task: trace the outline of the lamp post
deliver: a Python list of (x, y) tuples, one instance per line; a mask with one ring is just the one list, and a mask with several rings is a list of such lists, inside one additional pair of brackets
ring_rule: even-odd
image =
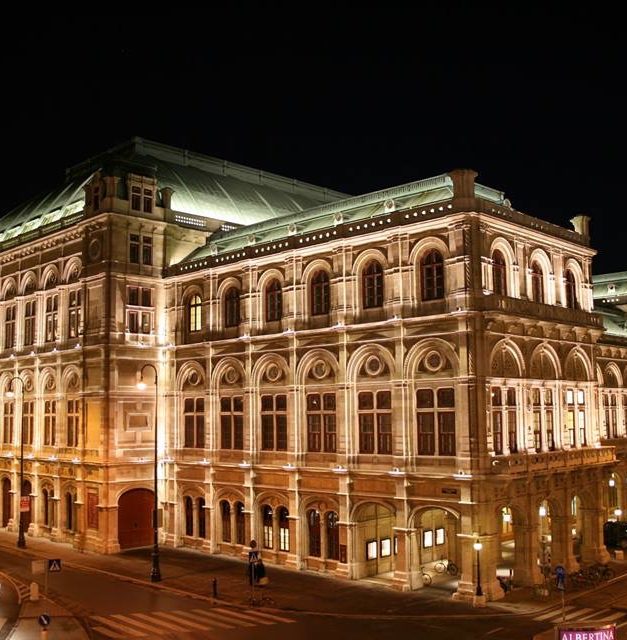
[[(20, 460), (19, 483), (20, 487), (19, 494), (19, 516), (17, 548), (26, 548), (26, 543), (24, 531), (24, 526), (21, 508), (21, 504), (23, 495), (24, 481), (23, 477), (24, 473), (24, 430), (23, 407), (23, 403), (22, 401), (20, 440)], [(9, 390), (7, 394), (10, 397), (15, 397), (15, 393), (12, 389), (14, 382), (18, 380), (21, 385), (21, 396), (23, 402), (24, 389), (24, 381), (18, 376), (13, 376), (9, 383)]]
[(483, 593), (481, 585), (481, 580), (480, 557), (480, 552), (482, 549), (482, 544), (478, 539), (473, 543), (473, 547), (476, 551), (477, 569), (477, 585), (475, 595), (478, 597), (482, 597)]
[(150, 577), (152, 582), (157, 582), (161, 581), (161, 576), (159, 560), (159, 553), (158, 530), (159, 526), (158, 515), (158, 449), (157, 426), (158, 394), (158, 373), (156, 367), (149, 363), (147, 363), (142, 366), (140, 373), (140, 379), (136, 386), (142, 390), (146, 389), (146, 384), (143, 376), (145, 368), (152, 368), (155, 376), (155, 401), (154, 424), (154, 473), (153, 478), (154, 486), (153, 490), (154, 496), (153, 521), (153, 550), (151, 556), (151, 570)]

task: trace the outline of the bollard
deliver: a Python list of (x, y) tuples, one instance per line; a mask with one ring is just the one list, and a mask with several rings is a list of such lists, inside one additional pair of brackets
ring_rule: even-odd
[(213, 597), (213, 598), (217, 599), (218, 597), (218, 583), (217, 578), (214, 577), (212, 581)]
[(34, 582), (31, 582), (30, 587), (30, 601), (35, 602), (39, 600), (39, 587), (38, 583)]

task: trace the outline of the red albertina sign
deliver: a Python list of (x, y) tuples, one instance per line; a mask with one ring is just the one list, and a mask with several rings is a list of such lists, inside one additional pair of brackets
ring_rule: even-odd
[(559, 630), (559, 640), (616, 640), (616, 629), (615, 625), (603, 625), (602, 627), (592, 628), (584, 628), (562, 629)]

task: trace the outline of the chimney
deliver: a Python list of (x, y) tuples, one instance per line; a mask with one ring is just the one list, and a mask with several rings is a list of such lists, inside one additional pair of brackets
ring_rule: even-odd
[(589, 225), (591, 218), (584, 214), (573, 217), (570, 221), (574, 228), (574, 230), (585, 238), (589, 238)]
[(168, 187), (164, 187), (161, 191), (162, 201), (163, 208), (167, 209), (171, 209), (172, 196), (174, 192), (173, 188)]
[(477, 209), (474, 189), (474, 181), (478, 174), (474, 170), (468, 169), (455, 169), (448, 174), (453, 183), (453, 209), (459, 211), (466, 211)]

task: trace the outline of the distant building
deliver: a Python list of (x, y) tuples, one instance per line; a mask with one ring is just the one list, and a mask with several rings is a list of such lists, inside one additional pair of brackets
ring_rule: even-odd
[[(511, 564), (518, 583), (538, 583), (543, 562), (567, 566), (606, 558), (601, 524), (624, 505), (624, 473), (614, 452), (627, 435), (627, 334), (612, 331), (625, 323), (625, 311), (611, 299), (601, 315), (594, 312), (587, 217), (576, 217), (571, 231), (514, 210), (500, 191), (475, 183), (475, 172), (462, 170), (354, 197), (138, 138), (68, 170), (66, 183), (0, 218), (0, 292), (1, 526), (17, 531), (20, 442), (23, 436), (25, 492), (31, 496), (30, 509), (22, 514), (29, 533), (105, 553), (151, 543), (154, 425), (158, 425), (161, 543), (241, 556), (252, 536), (259, 541), (265, 561), (357, 580), (374, 575), (400, 589), (417, 589), (436, 560), (447, 559), (461, 567), (457, 597), (471, 598), (477, 588), (476, 541), (480, 541), (481, 585), (488, 598), (502, 597), (496, 570)], [(147, 390), (136, 388), (143, 365), (154, 366), (144, 370)], [(602, 317), (612, 325), (605, 334)]]

